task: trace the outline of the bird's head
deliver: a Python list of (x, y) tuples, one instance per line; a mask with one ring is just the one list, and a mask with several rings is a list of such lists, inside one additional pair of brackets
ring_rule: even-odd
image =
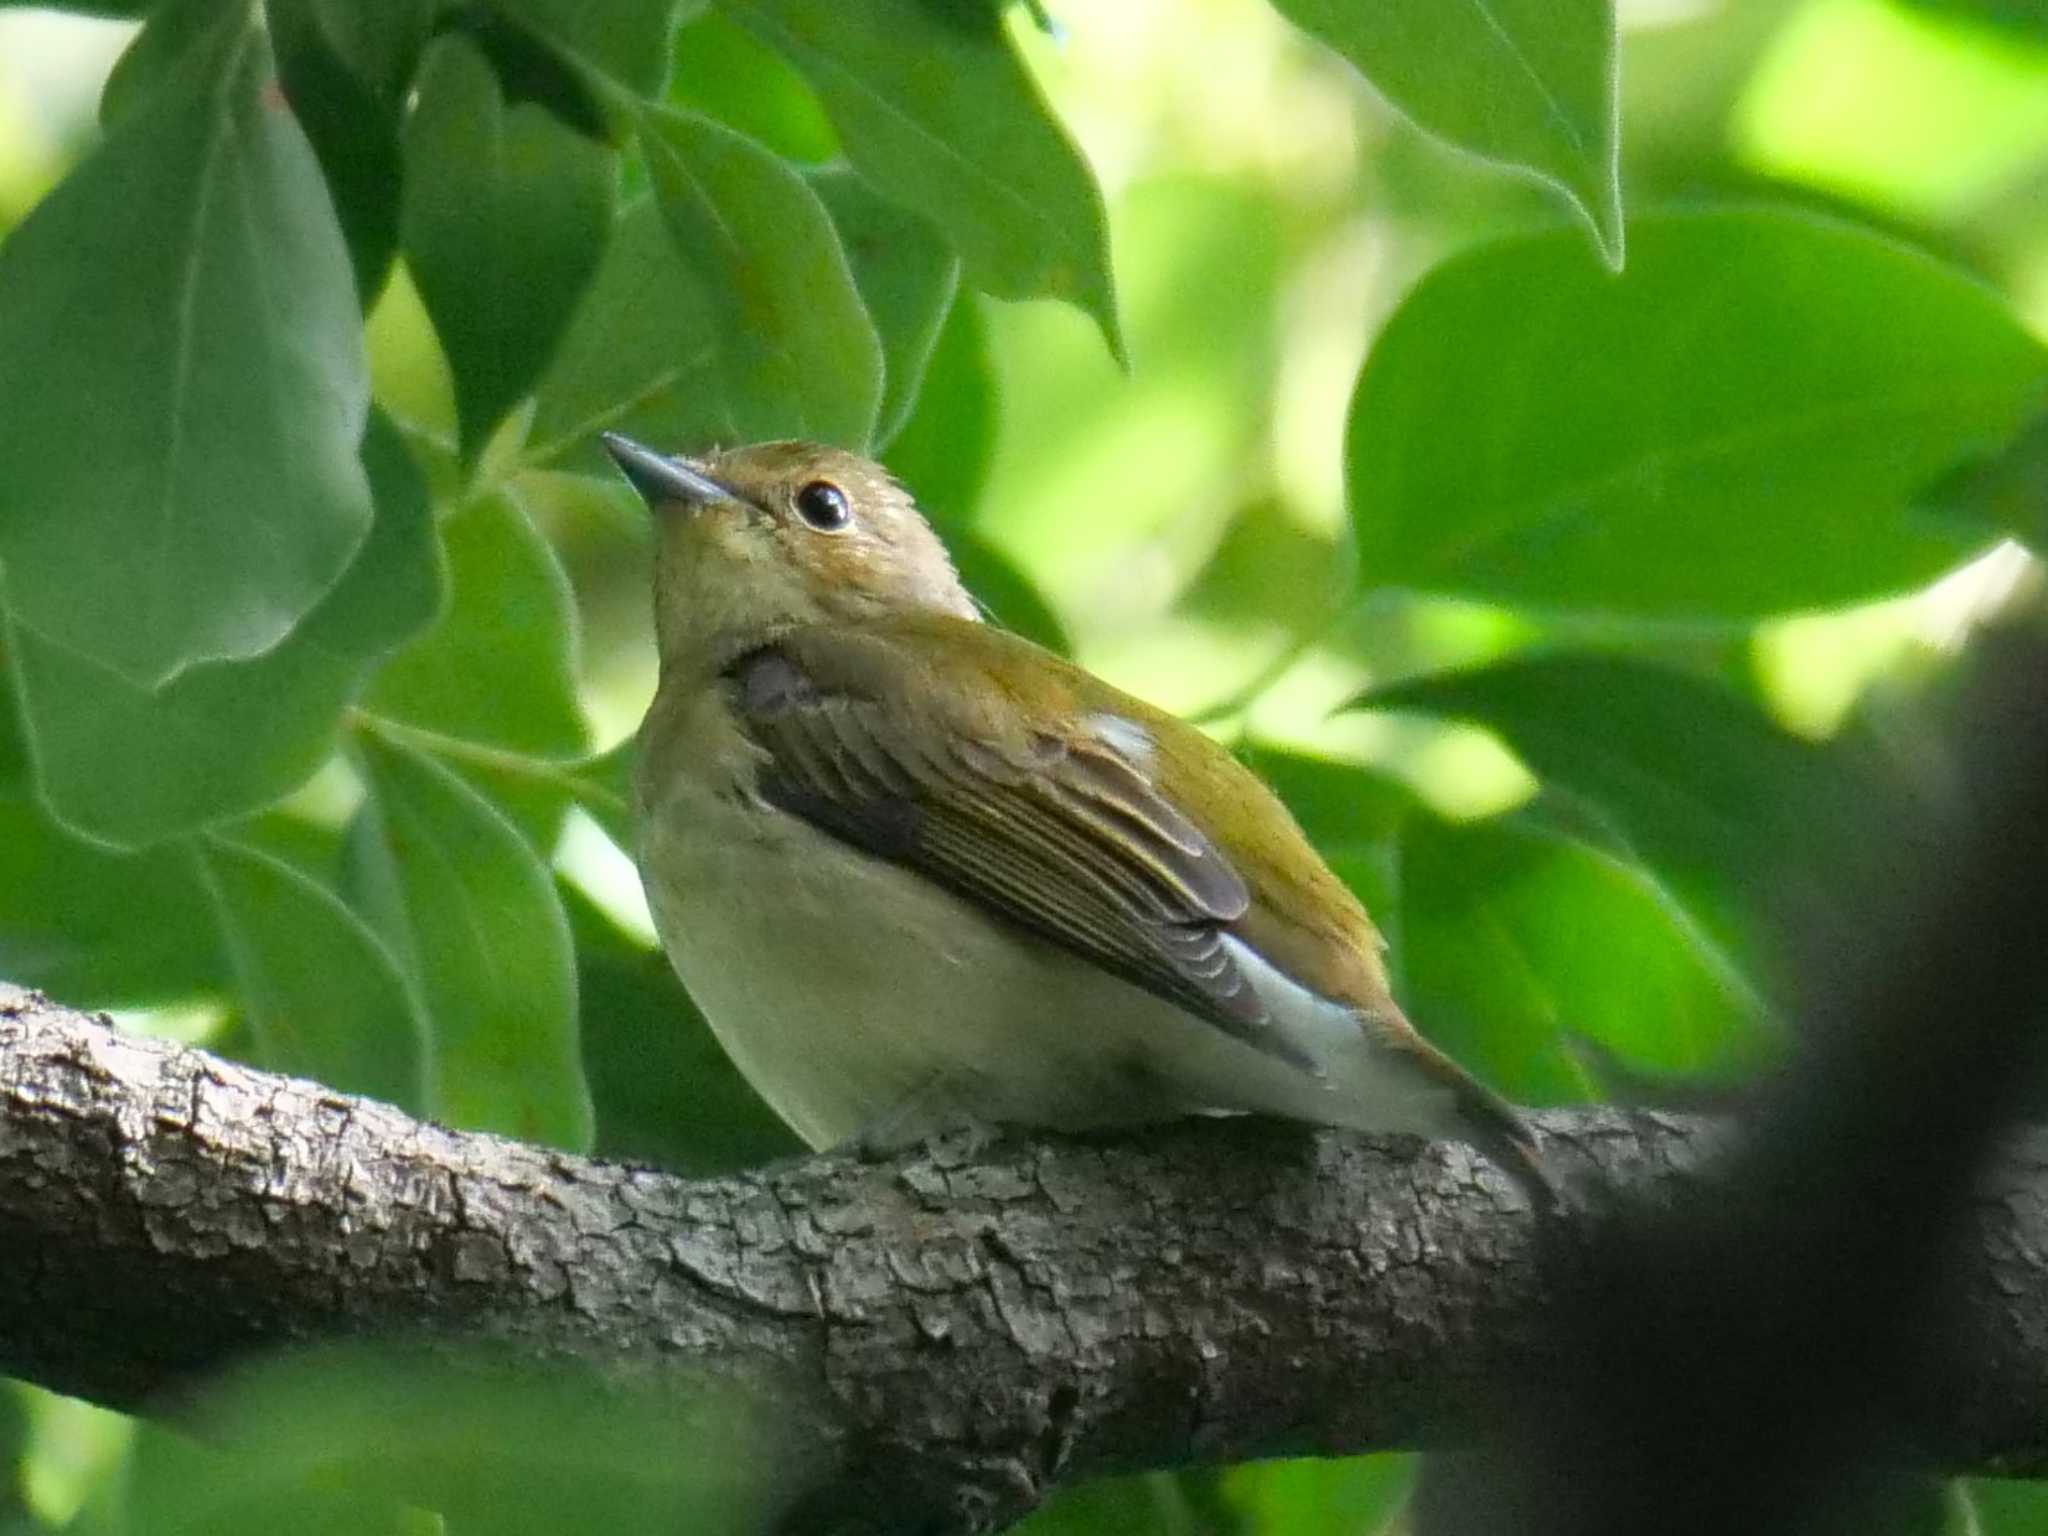
[(802, 441), (765, 442), (691, 457), (664, 455), (618, 434), (606, 433), (603, 440), (614, 461), (657, 516), (656, 619), (664, 669), (717, 667), (788, 628), (817, 623), (851, 623), (906, 611), (938, 611), (973, 620), (977, 612), (941, 542), (904, 488), (876, 463), (843, 449)]

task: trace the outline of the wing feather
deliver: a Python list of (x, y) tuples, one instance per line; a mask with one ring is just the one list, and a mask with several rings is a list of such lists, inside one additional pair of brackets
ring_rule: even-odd
[(1174, 1001), (1263, 1050), (1308, 1068), (1308, 1059), (1269, 1024), (1267, 1009), (1223, 943), (1223, 932), (1250, 906), (1247, 886), (1216, 846), (1114, 746), (1055, 719), (1003, 738), (931, 718), (867, 656), (864, 676), (839, 676), (808, 647), (785, 639), (734, 664), (731, 697), (743, 729), (764, 755), (757, 789), (770, 802), (873, 854), (905, 865), (1097, 964)]

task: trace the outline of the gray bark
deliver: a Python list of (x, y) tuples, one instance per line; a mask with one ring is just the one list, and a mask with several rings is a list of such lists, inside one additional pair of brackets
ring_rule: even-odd
[[(1114, 1143), (1049, 1139), (913, 1152), (879, 1164), (819, 1156), (736, 1177), (691, 1181), (421, 1123), (391, 1108), (112, 1030), (33, 994), (0, 987), (0, 1371), (121, 1408), (145, 1408), (241, 1355), (296, 1341), (401, 1334), (494, 1342), (535, 1361), (580, 1360), (689, 1388), (716, 1381), (771, 1402), (816, 1471), (805, 1511), (887, 1511), (891, 1529), (970, 1530), (1016, 1518), (1056, 1484), (1097, 1473), (1293, 1452), (1343, 1453), (1459, 1442), (1483, 1428), (1493, 1407), (1558, 1364), (1549, 1315), (1614, 1203), (1669, 1208), (1708, 1196), (1719, 1126), (1697, 1118), (1590, 1108), (1538, 1116), (1545, 1148), (1578, 1194), (1564, 1213), (1539, 1221), (1515, 1187), (1465, 1149), (1242, 1122), (1197, 1122)], [(2048, 1134), (2013, 1137), (1979, 1193), (1936, 1388), (1899, 1408), (1898, 1444), (1958, 1468), (2048, 1469)]]

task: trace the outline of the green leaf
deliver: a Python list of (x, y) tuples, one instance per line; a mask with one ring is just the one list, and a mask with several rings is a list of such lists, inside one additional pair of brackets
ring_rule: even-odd
[(1352, 702), (1355, 707), (1418, 712), (1477, 723), (1497, 733), (1544, 784), (1576, 796), (1625, 845), (1685, 893), (1763, 887), (1794, 877), (1788, 859), (1815, 832), (1815, 807), (1856, 802), (1865, 794), (1843, 759), (1786, 732), (1752, 703), (1713, 681), (1626, 656), (1595, 653), (1527, 655), (1469, 670), (1425, 675), (1371, 691)]
[(2032, 1480), (1976, 1478), (1959, 1485), (1959, 1494), (1966, 1500), (1971, 1520), (1962, 1528), (1983, 1536), (2048, 1536), (2048, 1482)]
[(1369, 768), (1254, 743), (1242, 755), (1247, 765), (1280, 796), (1312, 842), (1327, 857), (1367, 854), (1378, 856), (1421, 809), (1421, 803), (1404, 782)]
[(932, 220), (960, 253), (968, 281), (993, 296), (1015, 299), (1049, 296), (1070, 300), (1097, 321), (1113, 355), (1124, 357), (1111, 280), (1103, 199), (1082, 157), (1042, 99), (1003, 33), (999, 6), (931, 3), (927, 0), (872, 0), (856, 6), (833, 0), (721, 0), (721, 7), (793, 60), (815, 88), (853, 165), (884, 195)]
[(1043, 1507), (1012, 1528), (1012, 1536), (1203, 1536), (1230, 1528), (1218, 1520), (1201, 1518), (1188, 1494), (1205, 1480), (1202, 1472), (1184, 1473), (1155, 1472), (1090, 1480), (1062, 1487)]
[(608, 102), (604, 80), (564, 58), (559, 50), (522, 25), (479, 3), (441, 13), (437, 31), (465, 38), (487, 59), (508, 107), (531, 103), (566, 128), (597, 143), (617, 143), (616, 113)]
[(801, 175), (776, 155), (706, 118), (674, 108), (643, 113), (641, 136), (660, 209), (677, 249), (709, 295), (727, 407), (742, 438), (804, 437), (862, 450), (872, 439), (883, 388), (883, 352), (826, 209)]
[(2048, 410), (2035, 416), (2003, 450), (1965, 465), (1920, 497), (1920, 504), (1929, 511), (2003, 533), (2029, 545), (2037, 557), (2048, 553)]
[[(435, 627), (380, 671), (366, 694), (362, 718), (380, 730), (433, 755), (481, 790), (537, 850), (553, 850), (570, 806), (584, 792), (588, 729), (579, 699), (578, 616), (567, 577), (539, 523), (576, 542), (575, 499), (606, 495), (573, 475), (528, 473), (494, 497), (461, 506), (441, 522), (452, 596)], [(629, 511), (635, 526), (645, 521), (644, 506)]]
[(468, 38), (447, 35), (432, 45), (422, 68), (418, 97), (404, 134), (405, 184), (401, 229), (408, 262), (453, 372), (463, 454), (473, 461), (506, 411), (531, 388), (547, 365), (602, 256), (611, 225), (616, 176), (612, 154), (531, 104), (508, 105), (488, 64)]
[(900, 430), (915, 403), (924, 374), (958, 286), (959, 260), (925, 219), (879, 197), (861, 176), (843, 166), (810, 171), (808, 178), (833, 220), (860, 294), (881, 341), (884, 360), (884, 388), (874, 441), (884, 445)]
[(637, 761), (637, 738), (630, 735), (608, 751), (586, 759), (571, 769), (571, 790), (576, 801), (618, 847), (629, 854), (637, 847), (635, 773)]
[(839, 151), (836, 135), (808, 82), (785, 58), (744, 27), (715, 9), (708, 9), (679, 32), (667, 99), (673, 104), (704, 113), (793, 161), (819, 163), (833, 159)]
[(9, 630), (7, 645), (40, 793), (56, 816), (77, 831), (115, 846), (138, 847), (251, 811), (303, 782), (332, 749), (337, 721), (371, 663), (425, 624), (439, 601), (431, 522), (423, 485), (396, 431), (377, 416), (363, 444), (363, 464), (376, 493), (374, 527), (341, 583), (284, 643), (253, 661), (199, 664), (155, 692), (136, 687), (110, 669), (17, 624)]
[(358, 738), (370, 791), (361, 850), (374, 904), (425, 1005), (430, 1040), (429, 1101), (436, 1116), (458, 1125), (584, 1151), (592, 1140), (592, 1111), (578, 1053), (576, 976), (569, 929), (550, 876), (513, 826), (458, 776), (418, 752), (366, 732)]
[[(975, 520), (979, 531), (1023, 560), (1070, 623), (1133, 599), (1150, 608), (1195, 580), (1238, 495), (1253, 488), (1246, 466), (1262, 461), (1282, 345), (1287, 233), (1297, 220), (1284, 199), (1254, 179), (1176, 175), (1134, 184), (1119, 204), (1119, 257), (1134, 349), (1144, 365), (1127, 379), (1098, 354), (1074, 317), (1038, 308), (983, 306), (992, 335), (1001, 337), (1001, 448)], [(1131, 579), (1140, 569), (1150, 573), (1142, 590)]]
[(58, 827), (26, 791), (0, 789), (0, 978), (37, 988), (78, 1007), (139, 1007), (182, 1001), (220, 989), (229, 971), (197, 873), (186, 851), (173, 846), (125, 857), (79, 839)]
[(654, 97), (666, 78), (676, 22), (677, 0), (610, 0), (604, 5), (591, 5), (588, 0), (491, 0), (497, 11), (543, 38), (564, 58), (639, 97)]
[(18, 626), (147, 688), (202, 660), (256, 657), (282, 641), (338, 582), (371, 524), (370, 495), (356, 454), (368, 410), (368, 377), (348, 255), (316, 161), (278, 93), (265, 33), (248, 8), (190, 56), (0, 245), (0, 549), (9, 611)]
[(141, 1427), (123, 1474), (122, 1536), (412, 1536), (442, 1529), (468, 1536), (548, 1536), (591, 1529), (623, 1533), (768, 1531), (802, 1484), (791, 1472), (803, 1456), (781, 1423), (708, 1385), (697, 1391), (660, 1390), (558, 1361), (528, 1370), (498, 1351), (332, 1344), (262, 1356), (187, 1394), (178, 1418)]
[(568, 579), (553, 551), (511, 491), (470, 503), (443, 520), (440, 529), (448, 576), (448, 601), (435, 623), (381, 669), (364, 694), (364, 708), (415, 728), (466, 742), (544, 758), (575, 759), (588, 750), (588, 729), (577, 698), (575, 607)]
[(990, 621), (1063, 655), (1071, 653), (1071, 643), (1056, 613), (1023, 573), (999, 550), (969, 530), (949, 531), (946, 543), (961, 578)]
[(1587, 1099), (1593, 1088), (1572, 1057), (1571, 1036), (1585, 1036), (1630, 1067), (1671, 1072), (1722, 1068), (1757, 1047), (1758, 1008), (1744, 978), (1643, 869), (1582, 843), (1544, 831), (1525, 818), (1504, 818), (1458, 827), (1418, 815), (1401, 838), (1398, 925), (1394, 938), (1398, 994), (1420, 1030), (1495, 1087), (1518, 1101), (1540, 1103)]
[(1922, 12), (1932, 17), (1994, 29), (2007, 34), (2015, 41), (2048, 47), (2048, 9), (2037, 0), (1904, 0), (1907, 9)]
[(330, 50), (372, 94), (386, 101), (402, 100), (411, 83), (432, 29), (437, 0), (298, 0), (292, 2), (308, 6)]
[(1634, 224), (1631, 268), (1618, 278), (1600, 271), (1565, 234), (1499, 242), (1452, 260), (1420, 283), (1375, 344), (1350, 406), (1346, 478), (1363, 571), (1370, 581), (1559, 610), (1667, 618), (1730, 620), (1902, 591), (1938, 575), (1972, 547), (1965, 536), (1904, 511), (1912, 495), (1959, 458), (2003, 442), (2048, 386), (2048, 356), (1994, 296), (1957, 272), (1886, 239), (1804, 214), (1755, 209), (1664, 216)]
[(29, 1471), (28, 1461), (31, 1427), (24, 1395), (26, 1389), (10, 1382), (0, 1382), (0, 1532), (18, 1533), (25, 1536), (40, 1529), (40, 1522), (32, 1522), (26, 1484)]
[(1417, 126), (1455, 146), (1555, 187), (1588, 225), (1605, 262), (1619, 271), (1624, 246), (1619, 169), (1618, 59), (1614, 0), (1292, 0), (1274, 0), (1276, 10), (1345, 57)]
[(1226, 1470), (1222, 1480), (1223, 1500), (1241, 1520), (1240, 1536), (1368, 1536), (1385, 1531), (1407, 1501), (1414, 1482), (1417, 1458), (1411, 1455), (1385, 1454), (1372, 1456), (1328, 1459), (1311, 1458), (1243, 1464)]
[(171, 77), (194, 50), (211, 40), (217, 43), (220, 27), (234, 25), (240, 12), (246, 14), (247, 0), (222, 6), (218, 0), (162, 0), (151, 7), (145, 23), (114, 62), (100, 95), (98, 114), (102, 130), (110, 130), (150, 98)]
[(886, 448), (886, 465), (913, 492), (922, 510), (941, 525), (966, 526), (972, 519), (989, 474), (997, 438), (999, 401), (984, 321), (976, 302), (963, 293), (955, 300), (941, 328), (910, 416)]
[(652, 196), (638, 200), (621, 211), (604, 261), (568, 329), (537, 395), (529, 458), (542, 463), (565, 459), (609, 475), (616, 473), (594, 438), (598, 429), (615, 428), (642, 441), (685, 448), (740, 436), (723, 402), (718, 367), (719, 341), (710, 298), (696, 271), (678, 253)]
[[(349, 249), (360, 305), (367, 313), (381, 290), (397, 250), (402, 169), (399, 124), (403, 108), (403, 90), (381, 91), (338, 51), (323, 23), (320, 0), (266, 0), (266, 11), (284, 93), (319, 162)], [(363, 6), (364, 13), (384, 11), (382, 6)], [(418, 9), (410, 1), (391, 10)]]
[(202, 840), (197, 856), (235, 971), (238, 995), (262, 1065), (401, 1106), (415, 1113), (424, 1113), (425, 1026), (405, 980), (387, 949), (336, 895), (278, 858), (216, 835)]
[(648, 1163), (691, 1176), (715, 1176), (803, 1152), (803, 1145), (741, 1076), (682, 987), (663, 953), (627, 938), (583, 896), (566, 888), (563, 893), (575, 934), (584, 1053), (597, 1124), (595, 1156)]
[(331, 892), (340, 895), (339, 879), (346, 855), (346, 824), (337, 825), (325, 820), (315, 821), (297, 813), (299, 808), (288, 803), (239, 820), (222, 831), (238, 845), (280, 861)]

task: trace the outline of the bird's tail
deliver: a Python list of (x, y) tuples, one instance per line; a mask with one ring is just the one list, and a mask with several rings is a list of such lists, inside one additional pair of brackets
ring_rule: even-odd
[(1559, 1204), (1559, 1188), (1525, 1116), (1514, 1104), (1484, 1084), (1418, 1033), (1390, 999), (1381, 1005), (1370, 1025), (1400, 1037), (1401, 1056), (1448, 1095), (1451, 1121), (1439, 1128), (1442, 1134), (1469, 1142), (1518, 1184), (1538, 1210), (1552, 1210)]

